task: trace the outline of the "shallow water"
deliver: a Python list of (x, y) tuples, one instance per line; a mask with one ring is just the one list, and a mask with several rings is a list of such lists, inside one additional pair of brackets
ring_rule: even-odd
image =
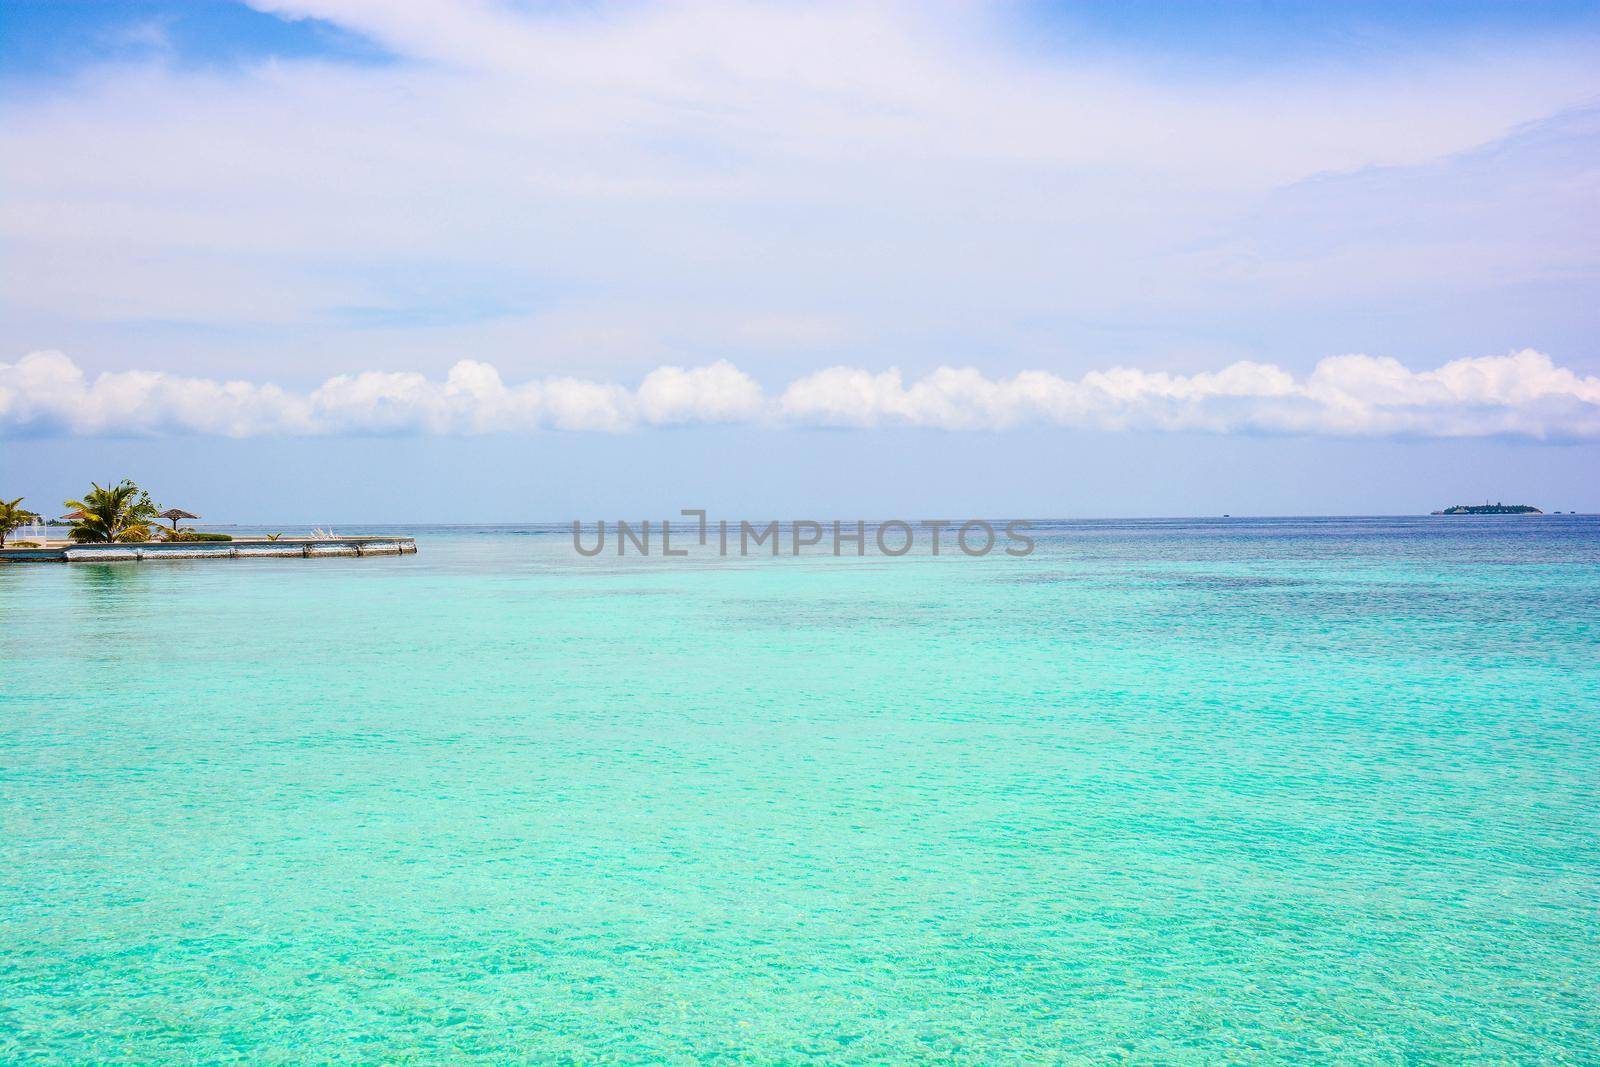
[(419, 529), (419, 554), (398, 558), (9, 566), (0, 578), (0, 1060), (758, 1061), (1587, 1061), (1600, 1039), (1600, 521), (1551, 518), (1092, 523), (1051, 526), (1032, 557), (673, 561), (575, 557), (566, 530)]

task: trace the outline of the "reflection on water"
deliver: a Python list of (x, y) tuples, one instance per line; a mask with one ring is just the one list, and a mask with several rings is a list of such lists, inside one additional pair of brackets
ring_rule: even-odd
[(147, 568), (136, 562), (82, 562), (70, 564), (62, 564), (76, 587), (90, 596), (102, 597), (124, 595), (129, 591), (150, 584), (151, 577)]

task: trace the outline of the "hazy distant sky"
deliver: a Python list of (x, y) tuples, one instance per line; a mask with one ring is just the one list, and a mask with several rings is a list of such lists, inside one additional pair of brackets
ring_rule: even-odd
[(1484, 497), (1600, 511), (1600, 5), (1592, 3), (642, 4), (357, 0), (6, 3), (0, 6), (0, 490), (49, 508), (93, 478), (138, 477), (163, 500), (220, 520), (551, 520), (707, 506), (734, 513), (1111, 515), (1418, 511)]

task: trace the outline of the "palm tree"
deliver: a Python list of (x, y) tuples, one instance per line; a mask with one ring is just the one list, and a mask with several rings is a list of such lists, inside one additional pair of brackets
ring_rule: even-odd
[(4, 548), (6, 536), (22, 526), (39, 518), (37, 514), (21, 507), (22, 496), (10, 501), (0, 500), (0, 548)]
[(156, 508), (147, 493), (130, 481), (125, 480), (114, 486), (105, 489), (94, 483), (83, 499), (66, 501), (64, 506), (76, 512), (76, 522), (69, 535), (76, 541), (94, 543), (126, 542), (148, 540), (150, 535), (148, 524), (156, 518)]

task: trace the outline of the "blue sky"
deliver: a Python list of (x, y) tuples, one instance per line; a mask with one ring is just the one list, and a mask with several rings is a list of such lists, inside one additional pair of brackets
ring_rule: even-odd
[[(131, 475), (237, 519), (561, 519), (574, 508), (612, 512), (678, 489), (733, 509), (827, 513), (906, 507), (1076, 514), (1413, 511), (1484, 495), (1600, 510), (1599, 286), (1600, 6), (1592, 4), (466, 4), (288, 0), (243, 3), (9, 3), (0, 8), (0, 229), (0, 495), (71, 496), (85, 479)], [(397, 506), (384, 489), (411, 478), (426, 490)]]
[[(1159, 0), (1126, 0), (1120, 3), (1018, 3), (1004, 14), (1020, 45), (1071, 51), (1087, 36), (1099, 48), (1194, 72), (1297, 63), (1322, 59), (1366, 61), (1384, 53), (1413, 53), (1419, 37), (1429, 40), (1492, 39), (1503, 34), (1595, 33), (1600, 27), (1600, 11), (1595, 3), (1572, 0), (1518, 0), (1514, 2), (1390, 2), (1386, 0), (1346, 0), (1341, 4), (1269, 2), (1170, 3)], [(319, 17), (284, 18), (227, 0), (9, 0), (0, 14), (6, 45), (0, 64), (5, 76), (20, 79), (68, 77), (90, 64), (146, 59), (157, 46), (148, 30), (160, 27), (169, 59), (195, 66), (231, 66), (276, 57), (292, 59), (323, 58), (340, 62), (377, 62), (399, 58), (356, 30)], [(549, 3), (524, 7), (580, 10), (591, 5)]]
[(162, 61), (190, 68), (226, 69), (277, 57), (289, 60), (323, 59), (338, 62), (382, 62), (390, 57), (366, 39), (324, 20), (279, 18), (239, 3), (198, 0), (10, 0), (0, 11), (0, 28), (5, 44), (0, 60), (0, 71), (11, 89), (46, 88), (99, 64)]

